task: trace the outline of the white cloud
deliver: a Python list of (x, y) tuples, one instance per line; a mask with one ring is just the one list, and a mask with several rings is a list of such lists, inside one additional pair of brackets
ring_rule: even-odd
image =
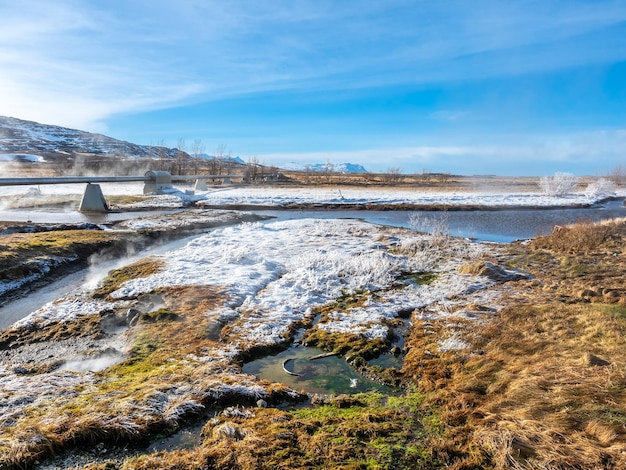
[(589, 132), (567, 135), (510, 136), (508, 141), (495, 144), (450, 146), (442, 145), (395, 147), (346, 151), (311, 152), (307, 153), (270, 153), (258, 155), (259, 160), (265, 163), (279, 166), (284, 163), (295, 162), (304, 164), (325, 162), (340, 163), (348, 162), (361, 164), (370, 172), (384, 172), (390, 167), (400, 167), (403, 173), (415, 173), (427, 169), (433, 172), (449, 172), (455, 174), (474, 174), (486, 172), (500, 174), (544, 175), (552, 174), (556, 171), (572, 171), (592, 175), (602, 172), (606, 172), (623, 162), (626, 151), (626, 129), (619, 130)]
[(604, 31), (626, 20), (626, 3), (608, 0), (600, 2), (550, 0), (543, 2), (522, 2), (464, 1), (438, 2), (409, 0), (336, 2), (327, 0), (258, 2), (243, 0), (228, 2), (190, 0), (142, 2), (92, 2), (77, 0), (25, 0), (18, 2), (0, 1), (0, 113), (93, 130), (112, 115), (150, 110), (271, 90), (295, 89), (308, 91), (433, 82), (541, 71), (580, 64), (617, 61), (626, 58), (624, 42)]

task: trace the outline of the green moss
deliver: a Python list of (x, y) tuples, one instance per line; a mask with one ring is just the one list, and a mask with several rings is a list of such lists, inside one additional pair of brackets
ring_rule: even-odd
[(338, 355), (346, 357), (349, 362), (361, 364), (365, 361), (377, 357), (388, 349), (389, 344), (384, 340), (379, 338), (373, 339), (369, 339), (359, 335), (344, 333), (335, 333), (316, 328), (304, 334), (303, 341), (308, 345), (317, 347), (325, 351), (334, 352)]
[(592, 410), (591, 416), (592, 420), (594, 418), (599, 419), (604, 422), (610, 425), (618, 426), (622, 426), (626, 421), (626, 412), (622, 409), (606, 405), (601, 405), (596, 408)]
[(599, 308), (601, 308), (609, 315), (617, 319), (626, 321), (626, 306), (614, 304), (609, 305), (605, 304), (597, 304)]
[(171, 321), (178, 321), (182, 318), (178, 314), (166, 308), (162, 308), (157, 310), (150, 312), (140, 314), (139, 319), (139, 323), (153, 323)]
[(387, 401), (387, 405), (392, 409), (403, 409), (409, 412), (414, 413), (418, 413), (422, 408), (424, 400), (426, 396), (421, 393), (409, 393), (409, 394), (397, 397), (392, 396), (388, 397)]
[(428, 285), (435, 281), (438, 277), (437, 273), (433, 272), (402, 272), (396, 279), (396, 283), (403, 285), (409, 284)]
[(133, 380), (137, 380), (135, 376), (139, 374), (145, 374), (151, 371), (162, 362), (153, 360), (152, 355), (160, 349), (160, 343), (148, 335), (143, 334), (136, 339), (128, 354), (128, 359), (117, 364), (109, 368), (109, 373), (113, 376), (120, 376), (135, 377)]
[(339, 456), (337, 463), (347, 468), (431, 468), (437, 464), (427, 447), (428, 430), (421, 422), (421, 415), (430, 417), (429, 413), (421, 410), (423, 396), (415, 394), (387, 399), (380, 393), (354, 395), (354, 402), (348, 406), (342, 401), (308, 409), (295, 410), (290, 413), (297, 419), (293, 426), (306, 431), (307, 437), (301, 437), (300, 442), (305, 444), (309, 441), (326, 443), (318, 450), (322, 455), (316, 456), (306, 455), (314, 462), (325, 455)]
[(563, 278), (567, 279), (581, 277), (586, 275), (590, 272), (596, 268), (587, 264), (576, 259), (567, 257), (562, 257), (560, 260), (561, 270), (560, 268)]

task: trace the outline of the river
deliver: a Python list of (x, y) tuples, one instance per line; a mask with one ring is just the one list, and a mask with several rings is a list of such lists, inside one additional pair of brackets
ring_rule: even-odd
[[(626, 209), (622, 200), (615, 200), (598, 207), (588, 208), (473, 210), (429, 211), (408, 211), (334, 210), (296, 211), (274, 210), (255, 211), (260, 214), (272, 216), (282, 220), (308, 217), (313, 218), (347, 218), (360, 219), (373, 223), (390, 226), (410, 228), (426, 231), (432, 226), (445, 227), (449, 234), (484, 241), (506, 243), (521, 239), (527, 239), (550, 233), (555, 225), (564, 225), (580, 221), (598, 221), (622, 217), (626, 217)], [(417, 219), (423, 227), (414, 227), (411, 221)]]

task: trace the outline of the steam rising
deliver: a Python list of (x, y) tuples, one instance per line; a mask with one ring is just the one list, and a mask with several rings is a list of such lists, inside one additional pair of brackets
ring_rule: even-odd
[(112, 365), (120, 361), (125, 356), (121, 353), (118, 352), (114, 353), (109, 353), (93, 358), (78, 359), (65, 362), (58, 370), (69, 370), (77, 372), (86, 372), (91, 371), (95, 372), (103, 370)]

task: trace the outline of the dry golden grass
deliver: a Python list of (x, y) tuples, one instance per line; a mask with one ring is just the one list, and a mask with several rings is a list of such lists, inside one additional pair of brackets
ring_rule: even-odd
[[(607, 311), (608, 307), (597, 304), (570, 305), (548, 304), (543, 306), (509, 309), (484, 332), (486, 357), (503, 365), (496, 373), (488, 367), (488, 374), (482, 378), (484, 358), (471, 358), (464, 364), (473, 377), (483, 379), (486, 393), (481, 405), (474, 410), (475, 415), (484, 417), (476, 421), (474, 437), (487, 448), (500, 468), (516, 467), (523, 468), (566, 468), (577, 465), (583, 468), (601, 468), (605, 460), (612, 460), (616, 468), (626, 465), (626, 362), (623, 357), (625, 323)], [(590, 354), (605, 361), (607, 365), (593, 365), (588, 359)]]
[(573, 225), (559, 226), (555, 227), (552, 234), (547, 237), (540, 237), (534, 241), (534, 245), (538, 248), (546, 249), (562, 253), (579, 254), (589, 254), (601, 247), (610, 239), (623, 235), (624, 231), (622, 218), (608, 222), (599, 223), (589, 222), (581, 222)]
[(110, 271), (106, 278), (102, 281), (100, 286), (95, 290), (93, 294), (95, 298), (102, 298), (107, 296), (116, 290), (125, 282), (131, 279), (147, 277), (158, 272), (163, 263), (151, 258), (146, 258), (118, 269)]
[[(530, 247), (511, 246), (511, 263), (520, 263), (539, 278), (532, 282), (522, 281), (512, 288), (517, 294), (508, 296), (508, 305), (491, 320), (467, 335), (473, 344), (473, 353), (452, 352), (429, 355), (423, 352), (432, 346), (432, 335), (425, 334), (418, 322), (408, 343), (410, 351), (405, 360), (403, 371), (406, 376), (412, 377), (427, 395), (427, 403), (440, 408), (445, 430), (441, 438), (432, 440), (433, 452), (453, 468), (540, 469), (598, 468), (609, 469), (626, 468), (626, 356), (626, 307), (610, 299), (620, 299), (613, 289), (589, 299), (576, 294), (581, 286), (590, 283), (624, 286), (626, 263), (623, 256), (624, 238), (624, 220), (611, 224), (584, 224), (568, 227), (570, 242), (565, 245), (562, 232), (532, 242)], [(565, 254), (585, 263), (589, 269), (577, 277), (563, 278), (563, 263), (556, 258)]]
[(14, 264), (25, 259), (35, 259), (39, 257), (66, 256), (79, 253), (83, 250), (103, 243), (118, 237), (118, 235), (98, 230), (60, 230), (47, 232), (6, 234), (0, 236), (0, 263), (5, 266), (10, 263)]

